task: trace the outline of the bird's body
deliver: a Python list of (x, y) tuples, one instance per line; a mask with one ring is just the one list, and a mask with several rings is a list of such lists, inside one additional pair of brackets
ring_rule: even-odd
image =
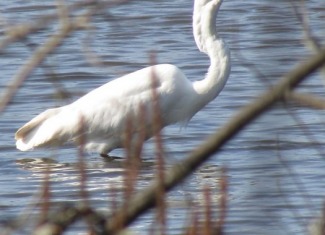
[[(209, 55), (211, 64), (205, 79), (191, 83), (180, 69), (173, 65), (167, 64), (154, 65), (123, 76), (105, 84), (66, 106), (47, 110), (36, 117), (19, 129), (16, 134), (16, 145), (18, 149), (24, 151), (39, 147), (59, 145), (70, 142), (80, 145), (80, 137), (83, 137), (83, 147), (87, 150), (98, 152), (103, 155), (108, 153), (113, 149), (123, 147), (128, 138), (136, 138), (140, 132), (146, 140), (153, 135), (155, 122), (154, 117), (159, 107), (160, 122), (158, 126), (163, 127), (174, 123), (188, 121), (197, 112), (219, 94), (225, 84), (230, 72), (230, 55), (225, 43), (215, 34), (215, 15), (221, 4), (222, 0), (195, 0), (193, 21), (194, 35), (199, 49)], [(155, 98), (159, 106), (154, 107)]]

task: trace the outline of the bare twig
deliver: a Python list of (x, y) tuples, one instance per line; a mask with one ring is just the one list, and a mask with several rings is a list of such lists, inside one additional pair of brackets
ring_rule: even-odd
[(60, 235), (70, 226), (78, 220), (83, 218), (91, 222), (92, 228), (93, 226), (93, 231), (97, 234), (101, 234), (103, 229), (102, 230), (104, 223), (104, 219), (97, 213), (90, 208), (82, 206), (66, 206), (58, 211), (54, 214), (50, 215), (48, 219), (49, 222), (45, 223), (37, 228), (33, 233), (33, 235), (41, 235), (45, 234)]
[[(316, 54), (320, 52), (322, 48), (322, 46), (320, 42), (317, 38), (312, 32), (309, 21), (308, 14), (304, 0), (301, 0), (301, 3), (298, 8), (297, 4), (296, 6), (294, 1), (291, 2), (294, 10), (294, 12), (299, 22), (301, 23), (304, 35), (304, 38), (305, 46), (309, 49), (314, 53), (316, 53)], [(321, 69), (323, 76), (325, 73), (325, 67), (324, 65)], [(299, 8), (300, 6), (300, 10), (299, 12)]]
[(49, 164), (48, 164), (46, 168), (44, 173), (45, 175), (43, 182), (43, 186), (41, 190), (42, 190), (41, 195), (41, 203), (40, 201), (41, 212), (39, 220), (39, 225), (43, 224), (45, 222), (45, 218), (47, 218), (50, 208), (51, 191), (50, 188), (50, 180), (51, 168)]
[(212, 213), (211, 206), (212, 208), (211, 195), (211, 190), (209, 186), (205, 186), (203, 190), (205, 206), (204, 204), (204, 216), (203, 233), (205, 235), (212, 235)]
[(62, 26), (58, 33), (49, 38), (43, 45), (38, 48), (35, 52), (19, 70), (12, 80), (10, 84), (5, 91), (3, 96), (1, 97), (0, 106), (0, 113), (3, 112), (18, 89), (32, 72), (34, 71), (34, 69), (42, 63), (48, 55), (52, 53), (63, 41), (70, 33), (76, 25), (71, 24), (67, 24)]
[[(78, 3), (69, 7), (59, 7), (59, 16), (65, 16), (61, 20), (61, 26), (57, 33), (51, 36), (44, 44), (40, 45), (34, 53), (30, 57), (24, 65), (20, 67), (20, 68), (5, 91), (4, 91), (0, 101), (0, 113), (3, 112), (17, 91), (22, 85), (27, 78), (46, 58), (50, 54), (74, 31), (80, 29), (84, 29), (89, 27), (87, 23), (91, 14), (87, 14), (76, 16), (72, 19), (68, 19), (66, 13), (78, 8), (81, 6), (96, 6), (92, 10), (93, 13), (99, 10), (129, 2), (131, 0), (102, 1), (99, 2), (94, 0), (95, 1), (87, 1)], [(0, 51), (11, 43), (24, 38), (31, 33), (32, 33), (41, 29), (54, 20), (58, 18), (57, 14), (54, 15), (46, 16), (35, 23), (31, 23), (23, 24), (12, 27), (6, 31), (6, 36), (0, 43)]]
[(300, 105), (311, 108), (318, 109), (322, 110), (325, 109), (325, 99), (301, 92), (289, 91), (285, 93), (285, 99), (289, 101), (293, 101), (299, 104)]
[[(157, 217), (157, 221), (160, 227), (160, 234), (165, 234), (166, 222), (166, 211), (165, 194), (165, 190), (163, 184), (165, 176), (164, 150), (163, 146), (163, 142), (161, 136), (162, 123), (159, 97), (157, 93), (158, 81), (154, 69), (152, 69), (151, 74), (151, 85), (152, 101), (153, 99), (152, 106), (152, 111), (153, 127), (152, 125), (153, 130), (156, 147), (156, 157), (157, 167), (156, 176), (158, 185), (156, 191)], [(151, 63), (156, 65), (154, 55), (151, 55)]]
[[(48, 14), (40, 17), (33, 22), (23, 23), (8, 27), (5, 32), (5, 36), (0, 42), (0, 50), (4, 49), (10, 44), (22, 39), (26, 38), (29, 34), (35, 33), (44, 28), (50, 24), (58, 20), (58, 16), (55, 12), (54, 14)], [(129, 2), (131, 0), (117, 0), (113, 1), (109, 0), (105, 1), (91, 0), (81, 1), (70, 5), (66, 7), (67, 11), (72, 12), (77, 11), (86, 7), (93, 7), (93, 13), (101, 9), (104, 9)]]
[(79, 136), (78, 140), (80, 147), (78, 150), (78, 165), (80, 176), (80, 194), (81, 198), (83, 201), (83, 203), (86, 207), (89, 206), (88, 199), (87, 183), (86, 166), (84, 159), (84, 147), (87, 140), (85, 139), (87, 138), (85, 134), (84, 133), (84, 128), (85, 122), (84, 118), (80, 113), (79, 124), (79, 129), (78, 127)]
[(216, 227), (214, 233), (216, 235), (220, 235), (224, 234), (223, 231), (224, 226), (226, 218), (227, 210), (228, 190), (228, 181), (225, 168), (223, 168), (222, 171), (222, 173), (219, 185), (220, 190), (219, 211), (219, 218), (216, 224)]

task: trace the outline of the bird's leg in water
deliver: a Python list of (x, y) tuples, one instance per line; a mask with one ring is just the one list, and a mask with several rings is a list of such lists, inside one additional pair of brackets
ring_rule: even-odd
[(101, 156), (103, 160), (108, 161), (121, 160), (125, 159), (123, 158), (118, 156), (114, 156), (103, 153), (101, 153), (100, 156)]
[(108, 154), (101, 153), (100, 156), (106, 159), (111, 158)]
[(113, 156), (107, 154), (101, 153), (100, 156), (106, 161), (111, 161), (123, 159), (121, 157)]

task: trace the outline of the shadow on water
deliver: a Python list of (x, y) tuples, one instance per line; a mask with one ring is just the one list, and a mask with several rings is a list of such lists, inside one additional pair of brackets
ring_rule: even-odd
[[(37, 172), (41, 172), (48, 169), (51, 171), (56, 172), (74, 171), (76, 172), (80, 171), (80, 165), (78, 161), (70, 162), (62, 162), (54, 158), (44, 157), (39, 158), (27, 158), (17, 159), (15, 162), (20, 168), (28, 171)], [(125, 162), (125, 158), (116, 156), (111, 156), (103, 158), (98, 156), (98, 160), (85, 162), (85, 168), (89, 174), (90, 173), (96, 171), (101, 171), (104, 173), (110, 173), (110, 175), (106, 175), (111, 177), (114, 172), (120, 174), (126, 169)], [(155, 165), (155, 161), (146, 159), (146, 160), (141, 161), (139, 167), (143, 170), (153, 170)]]

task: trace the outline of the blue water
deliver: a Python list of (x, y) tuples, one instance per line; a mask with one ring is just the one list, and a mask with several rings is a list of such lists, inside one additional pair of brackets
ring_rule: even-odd
[[(53, 161), (51, 176), (53, 210), (63, 203), (80, 201), (77, 150), (68, 146), (57, 150), (39, 150), (32, 152), (20, 152), (15, 149), (14, 134), (18, 128), (37, 114), (48, 108), (68, 103), (96, 87), (124, 74), (150, 65), (150, 54), (154, 53), (157, 62), (174, 64), (180, 67), (191, 81), (203, 78), (209, 62), (206, 56), (197, 50), (191, 32), (192, 2), (183, 0), (171, 1), (136, 1), (99, 12), (92, 18), (92, 31), (79, 31), (74, 33), (27, 79), (10, 104), (0, 117), (0, 222), (21, 218), (23, 223), (32, 225), (38, 211), (35, 207), (41, 189), (46, 167), (45, 159)], [(218, 203), (219, 194), (218, 185), (221, 167), (226, 167), (229, 183), (228, 213), (226, 227), (226, 234), (306, 234), (306, 226), (320, 214), (325, 194), (323, 181), (325, 164), (323, 143), (324, 123), (324, 112), (291, 104), (287, 108), (280, 104), (248, 126), (224, 147), (182, 185), (168, 194), (168, 234), (180, 234), (190, 214), (189, 204), (195, 202), (200, 208), (204, 204), (202, 190), (208, 184), (212, 189), (214, 203)], [(307, 55), (312, 52), (304, 46), (302, 27), (288, 1), (271, 2), (254, 0), (225, 0), (217, 20), (217, 28), (232, 50), (232, 72), (226, 86), (218, 98), (210, 103), (191, 120), (186, 127), (172, 126), (164, 129), (163, 135), (168, 165), (179, 161), (239, 111), (241, 107), (252, 101), (260, 94), (277, 81)], [(86, 157), (87, 161), (88, 190), (93, 207), (108, 214), (113, 205), (121, 201), (121, 192), (123, 185), (123, 168), (120, 162), (105, 162), (98, 155), (89, 153)], [(23, 41), (10, 44), (0, 55), (0, 95), (4, 94), (5, 88), (36, 47), (43, 44), (58, 26), (54, 23)], [(0, 3), (1, 33), (9, 26), (21, 23), (33, 22), (43, 16), (55, 13), (54, 2), (16, 1)], [(312, 32), (320, 39), (325, 37), (324, 15), (325, 2), (313, 0), (305, 4)], [(140, 191), (148, 185), (154, 174), (154, 144), (151, 140), (146, 144), (143, 156), (147, 163), (142, 166), (137, 187)], [(302, 84), (301, 90), (322, 96), (324, 88), (321, 77), (317, 74)], [(149, 232), (154, 220), (152, 214), (147, 214), (131, 227), (140, 233)], [(85, 234), (82, 222), (69, 230), (68, 234)], [(62, 100), (56, 98), (62, 88), (70, 93), (69, 98)], [(121, 149), (112, 153), (120, 158), (125, 154)], [(19, 230), (12, 233), (25, 233)]]

